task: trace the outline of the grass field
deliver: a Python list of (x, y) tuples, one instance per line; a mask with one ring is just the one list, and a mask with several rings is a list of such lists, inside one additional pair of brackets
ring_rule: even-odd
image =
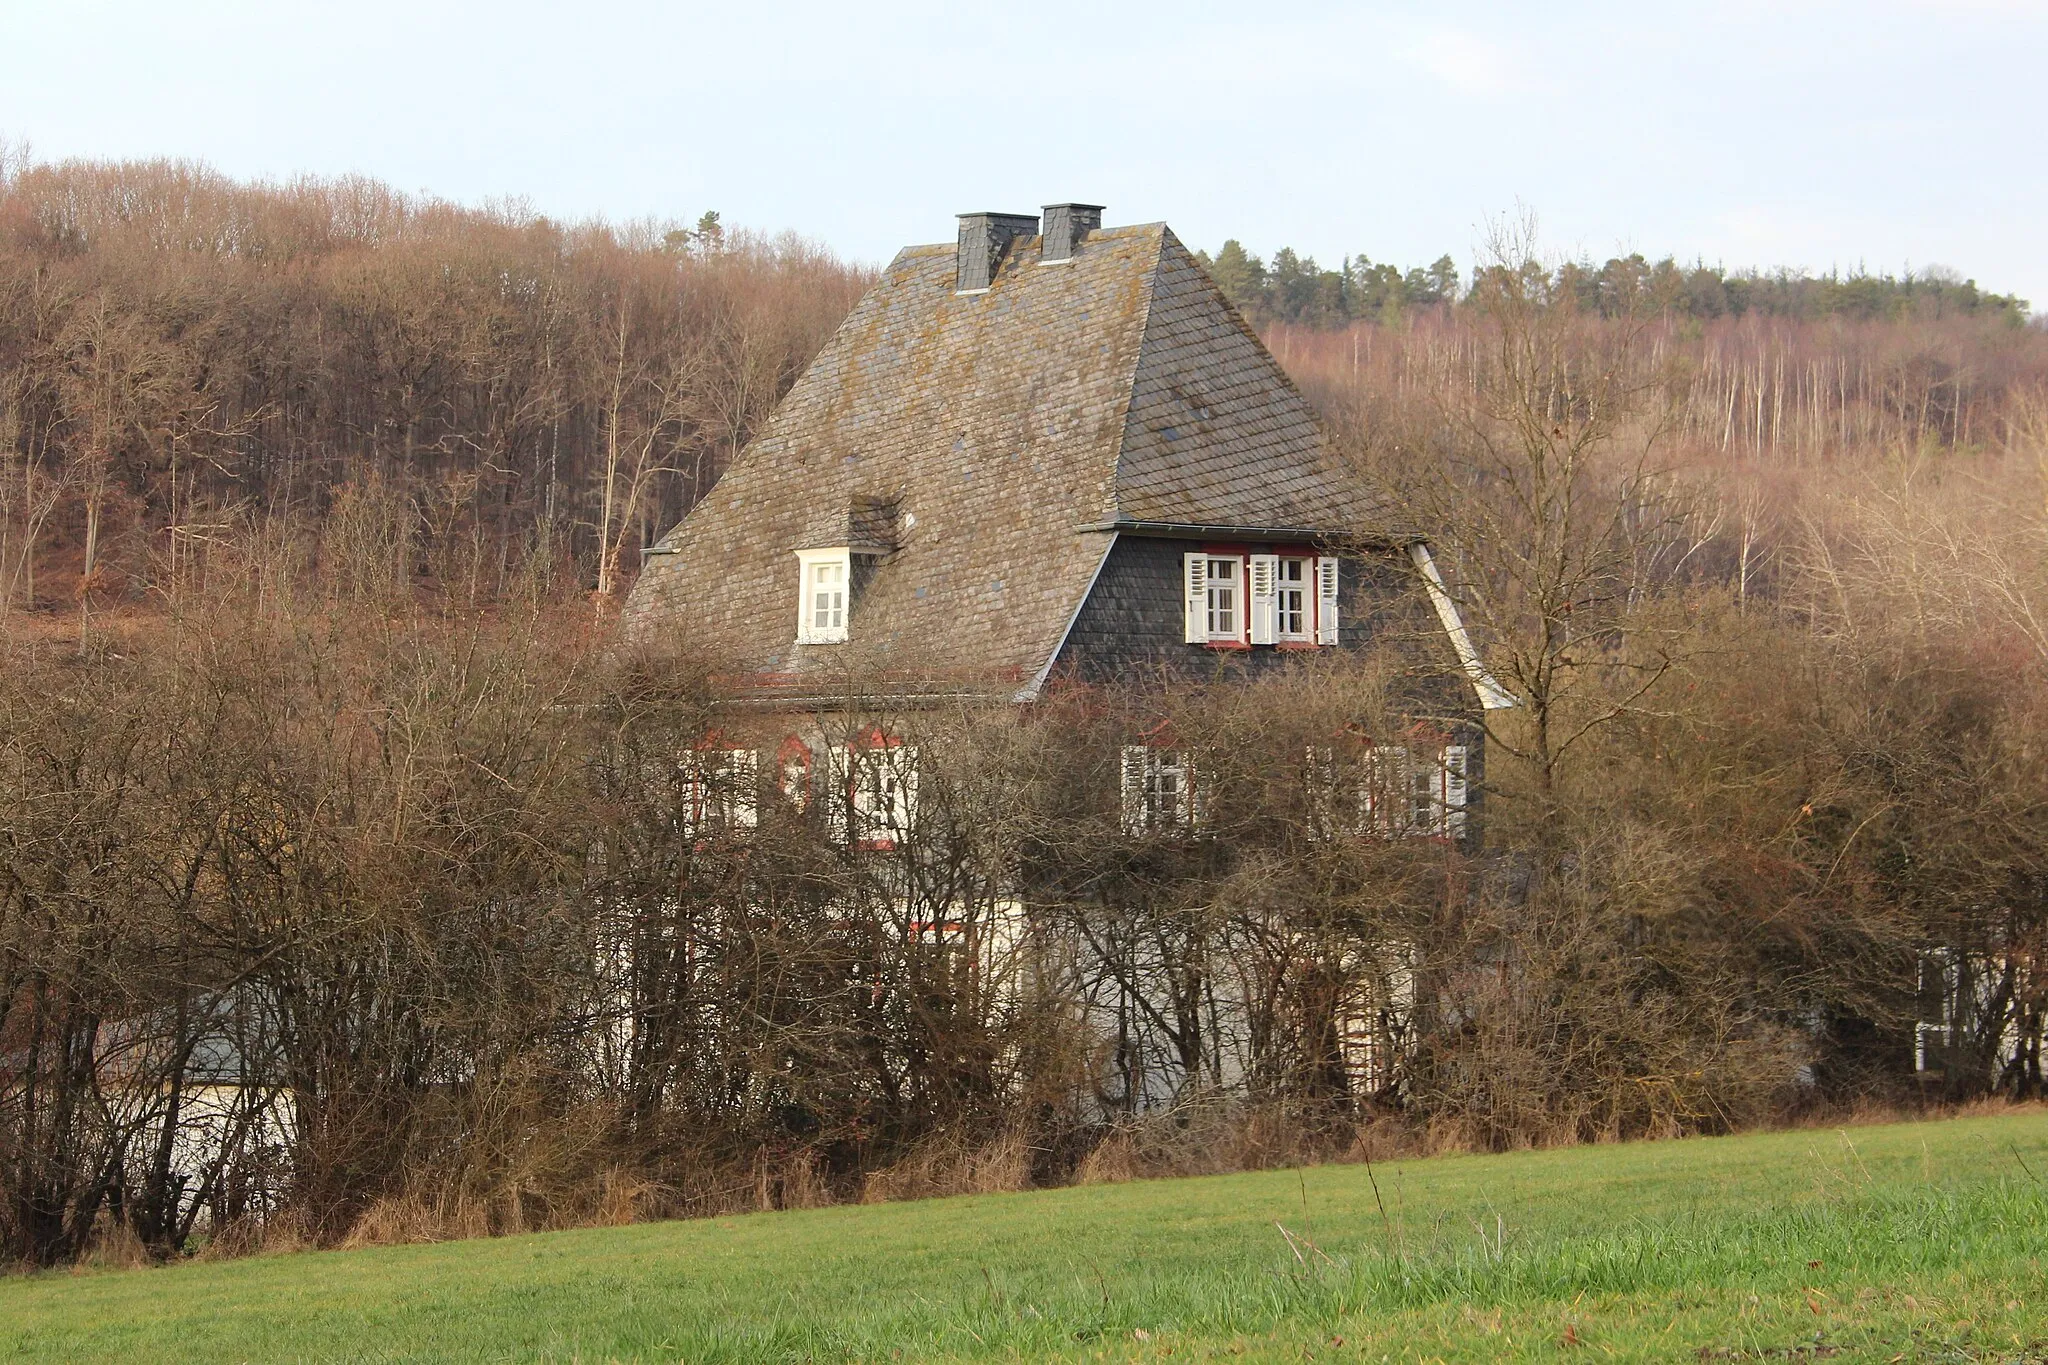
[(728, 1360), (1072, 1359), (2048, 1361), (2048, 1116), (2038, 1111), (1948, 1121), (1393, 1163), (883, 1205), (128, 1271), (61, 1273), (0, 1281), (0, 1353), (13, 1360)]

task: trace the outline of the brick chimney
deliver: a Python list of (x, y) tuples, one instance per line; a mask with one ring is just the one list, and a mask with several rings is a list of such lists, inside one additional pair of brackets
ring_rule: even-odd
[(1082, 242), (1088, 233), (1101, 228), (1103, 206), (1077, 203), (1048, 204), (1043, 209), (1044, 234), (1041, 251), (1041, 263), (1069, 260), (1078, 253)]
[(1038, 230), (1038, 220), (1035, 216), (989, 212), (959, 214), (957, 293), (977, 292), (989, 288), (1004, 253), (1015, 238), (1033, 236)]

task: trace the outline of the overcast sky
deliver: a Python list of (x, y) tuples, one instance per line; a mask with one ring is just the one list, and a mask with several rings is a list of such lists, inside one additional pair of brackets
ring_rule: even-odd
[(1467, 269), (1491, 218), (1530, 209), (1549, 251), (1600, 258), (1626, 249), (1743, 266), (1887, 270), (1945, 265), (2048, 306), (2048, 0), (1870, 0), (1866, 3), (1526, 4), (1504, 5), (977, 3), (580, 3), (154, 3), (0, 0), (0, 135), (44, 159), (167, 156), (200, 159), (238, 177), (359, 172), (462, 202), (517, 196), (549, 215), (691, 219), (713, 207), (731, 224), (802, 232), (852, 256), (880, 262), (901, 244), (951, 239), (955, 212), (1073, 199), (1106, 203), (1111, 224), (1165, 219), (1194, 246), (1236, 236), (1262, 255), (1288, 244), (1331, 263), (1348, 252), (1413, 266), (1448, 251)]

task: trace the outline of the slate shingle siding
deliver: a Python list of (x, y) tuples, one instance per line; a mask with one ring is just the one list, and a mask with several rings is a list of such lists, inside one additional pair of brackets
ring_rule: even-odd
[[(1166, 672), (1181, 677), (1209, 676), (1221, 665), (1253, 676), (1287, 664), (1300, 656), (1293, 650), (1260, 645), (1249, 649), (1219, 649), (1184, 641), (1182, 584), (1184, 555), (1212, 542), (1124, 534), (1109, 555), (1055, 665), (1055, 675), (1093, 683)], [(1424, 649), (1432, 655), (1430, 674), (1455, 659), (1400, 552), (1343, 556), (1339, 580), (1339, 648), (1358, 649), (1379, 645), (1409, 653)]]

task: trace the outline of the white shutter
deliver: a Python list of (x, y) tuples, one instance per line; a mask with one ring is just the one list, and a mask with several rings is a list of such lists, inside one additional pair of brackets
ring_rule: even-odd
[(1184, 640), (1188, 643), (1204, 643), (1208, 642), (1207, 607), (1207, 555), (1191, 553), (1184, 556)]
[(1211, 812), (1209, 793), (1201, 782), (1192, 752), (1181, 751), (1178, 755), (1181, 772), (1181, 808), (1183, 813), (1179, 822), (1187, 830), (1201, 830), (1209, 827)]
[(1442, 832), (1451, 839), (1461, 839), (1465, 833), (1467, 794), (1467, 747), (1459, 745), (1446, 746), (1443, 755), (1444, 776)]
[(1278, 557), (1270, 554), (1254, 554), (1249, 557), (1248, 587), (1249, 607), (1249, 642), (1255, 645), (1276, 643), (1278, 631), (1277, 581), (1278, 571)]
[(757, 754), (752, 750), (730, 750), (726, 756), (726, 775), (728, 787), (725, 797), (729, 828), (736, 830), (754, 829), (757, 825), (759, 782)]
[(907, 846), (915, 824), (919, 780), (917, 747), (907, 745), (898, 747), (893, 753), (894, 767), (897, 783), (896, 828), (891, 835), (899, 847)]
[(1147, 825), (1146, 796), (1146, 785), (1149, 751), (1144, 746), (1126, 745), (1121, 750), (1121, 808), (1123, 829), (1126, 834), (1136, 835), (1145, 833)]
[(855, 772), (853, 752), (850, 747), (828, 746), (825, 750), (825, 778), (822, 795), (823, 817), (828, 838), (835, 842), (846, 842), (849, 838), (849, 807), (855, 798), (852, 784)]
[(1320, 645), (1335, 645), (1339, 643), (1338, 615), (1339, 559), (1329, 556), (1316, 558), (1315, 565), (1317, 597), (1316, 642)]

